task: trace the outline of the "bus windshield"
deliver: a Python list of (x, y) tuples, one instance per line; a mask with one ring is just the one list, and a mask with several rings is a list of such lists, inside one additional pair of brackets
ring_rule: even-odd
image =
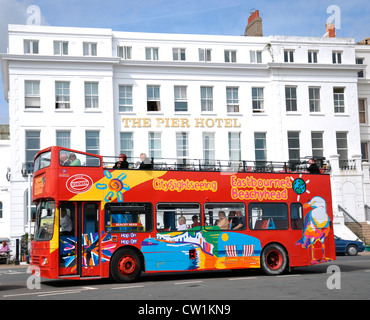
[(52, 239), (54, 227), (55, 211), (55, 201), (42, 201), (38, 204), (36, 213), (35, 236), (35, 241), (47, 241)]
[(35, 159), (34, 166), (34, 172), (36, 172), (41, 169), (46, 167), (50, 166), (51, 160), (51, 151), (47, 151), (42, 153)]

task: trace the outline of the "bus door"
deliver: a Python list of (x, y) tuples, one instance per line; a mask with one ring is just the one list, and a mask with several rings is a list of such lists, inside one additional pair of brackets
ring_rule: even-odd
[(60, 216), (59, 258), (59, 276), (78, 276), (85, 277), (100, 276), (100, 270), (99, 265), (100, 259), (99, 236), (99, 203), (93, 202), (70, 202), (66, 203), (62, 203), (59, 208)]

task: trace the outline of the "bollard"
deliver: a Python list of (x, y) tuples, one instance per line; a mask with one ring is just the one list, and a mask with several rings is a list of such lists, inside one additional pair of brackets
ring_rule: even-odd
[(19, 256), (19, 239), (16, 239), (16, 250), (15, 261), (15, 265), (20, 265)]

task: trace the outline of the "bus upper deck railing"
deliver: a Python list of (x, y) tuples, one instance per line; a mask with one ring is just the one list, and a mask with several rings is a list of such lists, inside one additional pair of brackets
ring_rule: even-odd
[[(271, 161), (256, 161), (242, 160), (238, 161), (226, 160), (214, 160), (194, 159), (186, 158), (182, 159), (176, 158), (157, 159), (153, 158), (147, 158), (146, 162), (151, 165), (151, 170), (182, 171), (203, 171), (226, 172), (249, 172), (282, 173), (307, 173), (309, 165), (308, 157), (297, 160), (291, 160), (283, 162)], [(330, 173), (331, 168), (329, 162), (324, 159), (319, 159), (316, 161), (321, 173)], [(103, 165), (105, 169), (113, 169), (114, 165), (117, 160), (117, 157), (102, 156), (104, 160)], [(128, 161), (128, 170), (138, 169), (141, 162), (139, 158), (130, 158), (131, 161)]]

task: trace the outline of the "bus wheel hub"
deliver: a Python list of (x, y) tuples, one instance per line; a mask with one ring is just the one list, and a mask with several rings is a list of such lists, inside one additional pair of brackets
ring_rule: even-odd
[(134, 272), (136, 268), (136, 263), (134, 258), (129, 256), (125, 256), (121, 258), (118, 264), (118, 268), (120, 273), (123, 274), (130, 274)]

